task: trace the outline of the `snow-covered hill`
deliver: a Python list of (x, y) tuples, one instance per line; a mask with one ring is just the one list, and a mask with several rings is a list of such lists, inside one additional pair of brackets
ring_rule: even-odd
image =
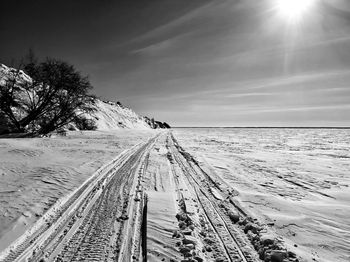
[[(84, 113), (83, 115), (85, 118), (93, 120), (98, 130), (110, 130), (127, 128), (132, 129), (146, 129), (167, 128), (171, 127), (167, 124), (144, 116), (139, 115), (131, 109), (123, 105), (119, 102), (102, 101), (102, 100), (96, 98), (91, 100), (87, 106), (92, 109), (90, 113)], [(10, 79), (15, 77), (17, 82), (30, 82), (33, 80), (25, 72), (0, 64), (0, 86)], [(10, 129), (6, 118), (0, 111), (0, 134), (11, 130)], [(75, 128), (76, 124), (72, 124), (69, 128)], [(77, 114), (81, 114), (78, 111)]]
[(91, 103), (90, 107), (94, 110), (91, 113), (83, 115), (88, 119), (91, 119), (95, 121), (98, 130), (110, 130), (124, 128), (146, 129), (150, 129), (151, 127), (149, 123), (147, 123), (146, 118), (138, 115), (132, 110), (124, 106), (118, 102), (116, 103), (108, 101), (102, 101), (98, 99), (94, 99)]

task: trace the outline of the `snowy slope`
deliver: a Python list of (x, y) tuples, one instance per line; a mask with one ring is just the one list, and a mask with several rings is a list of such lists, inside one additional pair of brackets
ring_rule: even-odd
[(140, 116), (130, 109), (124, 106), (119, 103), (115, 103), (107, 101), (102, 101), (96, 98), (92, 103), (90, 107), (95, 110), (90, 114), (84, 114), (86, 118), (95, 120), (96, 125), (98, 130), (110, 130), (124, 128), (146, 129), (150, 129), (151, 127), (145, 120), (145, 118)]
[[(97, 130), (111, 130), (127, 128), (130, 129), (145, 129), (166, 128), (170, 127), (165, 123), (159, 122), (149, 118), (139, 115), (129, 108), (125, 107), (119, 102), (103, 101), (99, 99), (93, 99), (88, 106), (93, 109), (91, 113), (84, 113), (83, 116), (88, 119), (92, 119), (95, 123), (97, 127)], [(6, 65), (0, 64), (0, 85), (5, 83), (9, 79), (16, 77), (16, 81), (20, 83), (32, 81), (31, 77), (24, 73), (23, 71), (8, 67)], [(7, 119), (0, 113), (0, 134), (10, 130)], [(80, 115), (81, 111), (76, 113)], [(35, 97), (34, 92), (32, 97)]]
[(10, 77), (12, 77), (18, 74), (17, 79), (17, 81), (22, 82), (30, 82), (32, 81), (31, 77), (26, 74), (21, 70), (18, 71), (17, 69), (9, 67), (3, 64), (0, 64), (0, 84), (7, 80)]

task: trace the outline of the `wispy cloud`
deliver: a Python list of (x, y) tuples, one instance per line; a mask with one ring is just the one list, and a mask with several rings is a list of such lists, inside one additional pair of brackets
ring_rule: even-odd
[(169, 34), (169, 31), (173, 30), (174, 28), (178, 27), (204, 13), (209, 8), (214, 4), (210, 2), (196, 8), (194, 9), (193, 9), (179, 17), (176, 18), (171, 21), (161, 25), (133, 39), (129, 42), (130, 44), (134, 43), (138, 43), (142, 42), (159, 37), (165, 34)]
[(179, 35), (162, 40), (155, 43), (149, 44), (140, 48), (131, 51), (130, 53), (135, 54), (137, 54), (150, 55), (150, 56), (158, 54), (159, 52), (163, 52), (170, 51), (171, 48), (176, 46), (178, 42), (182, 40), (184, 38), (191, 34), (189, 33), (185, 33), (180, 35)]

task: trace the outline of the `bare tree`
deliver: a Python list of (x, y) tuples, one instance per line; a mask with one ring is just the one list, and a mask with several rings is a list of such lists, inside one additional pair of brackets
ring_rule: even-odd
[(26, 77), (23, 71), (19, 70), (15, 70), (5, 76), (0, 76), (0, 112), (7, 117), (12, 128), (17, 132), (29, 132), (37, 134), (46, 134), (62, 127), (66, 125), (76, 118), (77, 114), (90, 110), (86, 105), (93, 97), (87, 93), (92, 87), (87, 77), (83, 77), (73, 66), (65, 62), (56, 59), (48, 58), (42, 62), (38, 62), (31, 52), (28, 57), (29, 62), (24, 65), (23, 69), (31, 78)]

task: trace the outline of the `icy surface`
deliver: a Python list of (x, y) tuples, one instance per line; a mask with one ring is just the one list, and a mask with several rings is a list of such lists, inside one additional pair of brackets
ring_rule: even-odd
[(189, 153), (193, 154), (201, 164), (205, 165), (224, 179), (231, 187), (239, 192), (237, 198), (240, 203), (263, 222), (269, 224), (273, 230), (283, 237), (287, 245), (293, 250), (309, 260), (324, 261), (350, 261), (350, 188), (350, 130), (340, 129), (225, 129), (213, 128), (201, 129), (175, 129), (174, 134)]

